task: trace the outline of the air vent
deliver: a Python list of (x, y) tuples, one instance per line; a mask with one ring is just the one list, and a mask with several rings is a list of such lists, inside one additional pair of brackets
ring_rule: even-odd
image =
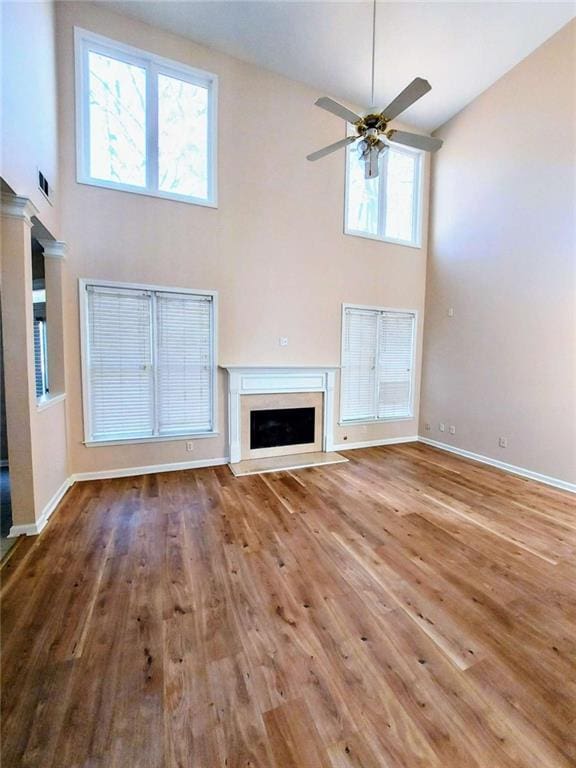
[(38, 181), (40, 190), (44, 193), (47, 198), (50, 199), (50, 189), (48, 181), (40, 170), (38, 173)]

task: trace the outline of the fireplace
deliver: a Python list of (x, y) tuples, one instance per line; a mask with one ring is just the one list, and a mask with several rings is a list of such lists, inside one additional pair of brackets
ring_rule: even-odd
[(334, 404), (334, 381), (337, 368), (293, 367), (227, 366), (228, 376), (228, 388), (230, 459), (231, 464), (247, 460), (277, 457), (288, 455), (331, 451), (333, 442)]
[(250, 450), (308, 444), (315, 444), (315, 407), (304, 407), (302, 408), (285, 408), (262, 410), (251, 410), (250, 415)]

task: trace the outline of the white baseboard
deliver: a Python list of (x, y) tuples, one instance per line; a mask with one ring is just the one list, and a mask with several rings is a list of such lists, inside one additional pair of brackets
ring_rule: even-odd
[(43, 529), (47, 523), (50, 517), (68, 490), (74, 482), (72, 478), (68, 478), (64, 482), (45, 506), (36, 522), (31, 524), (17, 525), (12, 525), (7, 538), (14, 538), (23, 535), (31, 536), (39, 534)]
[(225, 465), (231, 460), (227, 457), (222, 458), (206, 459), (184, 462), (124, 468), (91, 472), (77, 473), (72, 476), (72, 482), (105, 479), (110, 479), (158, 473), (210, 467)]
[[(8, 538), (13, 538), (23, 535), (39, 535), (69, 488), (76, 482), (99, 479), (109, 479), (157, 473), (226, 465), (229, 461), (228, 456), (223, 458), (207, 459), (185, 462), (144, 466), (73, 474), (64, 482), (45, 506), (38, 520), (32, 524), (11, 526)], [(337, 451), (414, 442), (418, 441), (436, 448), (495, 467), (507, 472), (540, 482), (576, 494), (576, 484), (555, 478), (446, 444), (420, 436), (408, 436), (334, 445), (331, 450)]]
[(229, 463), (229, 458), (208, 459), (185, 462), (118, 469), (74, 474), (65, 481), (44, 508), (39, 518), (35, 523), (22, 525), (12, 525), (7, 538), (14, 538), (22, 535), (33, 536), (37, 535), (42, 531), (49, 519), (68, 489), (76, 482), (99, 479), (109, 479), (142, 475), (160, 472), (174, 471), (225, 465)]
[(421, 436), (419, 436), (418, 441), (439, 449), (465, 457), (487, 465), (493, 466), (504, 471), (558, 488), (569, 492), (576, 493), (576, 484), (542, 474), (498, 460), (482, 455), (478, 454)]
[(415, 442), (419, 440), (418, 436), (407, 436), (405, 437), (400, 437), (380, 439), (367, 441), (350, 443), (346, 442), (332, 446), (330, 450), (335, 451), (348, 450), (398, 444), (404, 443)]

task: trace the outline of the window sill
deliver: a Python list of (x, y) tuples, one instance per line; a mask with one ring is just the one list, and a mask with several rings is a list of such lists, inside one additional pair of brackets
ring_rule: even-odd
[(111, 183), (88, 177), (84, 177), (79, 175), (76, 180), (80, 184), (97, 187), (114, 191), (136, 194), (154, 198), (170, 200), (187, 204), (217, 209), (218, 204), (216, 199), (206, 199), (190, 197), (183, 195), (173, 194), (168, 192), (154, 191), (129, 185)]
[(108, 446), (146, 443), (167, 442), (192, 441), (198, 439), (213, 438), (220, 435), (220, 431), (213, 431), (211, 432), (187, 434), (164, 436), (160, 436), (137, 438), (125, 438), (110, 440), (84, 440), (83, 443), (86, 447), (104, 447)]
[(407, 416), (386, 417), (375, 419), (343, 420), (338, 420), (338, 427), (347, 427), (359, 425), (376, 424), (404, 421), (412, 420), (415, 418), (412, 414)]
[(43, 396), (37, 399), (36, 404), (36, 408), (37, 412), (43, 411), (56, 404), (62, 402), (66, 399), (66, 393), (57, 393), (59, 394), (47, 395)]
[(352, 230), (344, 230), (344, 235), (347, 236), (356, 237), (364, 239), (368, 239), (379, 242), (406, 247), (417, 250), (422, 250), (422, 243), (415, 243), (387, 238), (381, 237), (377, 235), (372, 235), (368, 233), (354, 231)]

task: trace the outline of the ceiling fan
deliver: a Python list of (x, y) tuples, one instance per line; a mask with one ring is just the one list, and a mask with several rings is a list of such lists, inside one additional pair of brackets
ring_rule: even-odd
[[(314, 104), (345, 120), (355, 127), (357, 133), (306, 156), (309, 161), (314, 161), (358, 141), (359, 159), (365, 163), (365, 177), (368, 179), (378, 177), (380, 155), (387, 150), (389, 145), (383, 139), (430, 152), (435, 152), (443, 145), (442, 140), (408, 132), (388, 128), (388, 124), (400, 114), (431, 90), (431, 85), (424, 79), (417, 76), (390, 104), (378, 113), (374, 107), (363, 117), (328, 97), (321, 97)], [(375, 45), (376, 13), (376, 0), (373, 1), (372, 53), (372, 77), (371, 100), (374, 105)]]

